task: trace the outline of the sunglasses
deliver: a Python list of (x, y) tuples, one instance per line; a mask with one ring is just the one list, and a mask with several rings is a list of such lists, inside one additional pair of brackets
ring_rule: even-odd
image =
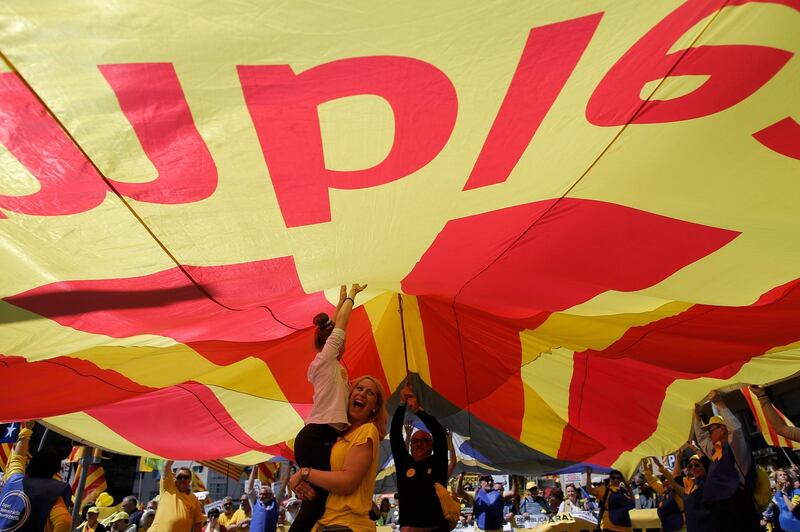
[(622, 481), (623, 479), (623, 477), (619, 476), (611, 476), (610, 478), (611, 480), (615, 480)]
[(175, 477), (177, 481), (178, 480), (188, 480), (192, 477), (184, 475), (183, 475), (179, 475)]

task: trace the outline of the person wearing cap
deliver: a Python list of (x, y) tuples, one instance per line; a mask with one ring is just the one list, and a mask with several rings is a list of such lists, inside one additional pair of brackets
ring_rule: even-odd
[(699, 447), (710, 460), (703, 493), (703, 502), (709, 506), (715, 528), (719, 531), (737, 530), (741, 532), (760, 531), (759, 517), (752, 490), (755, 480), (754, 461), (740, 423), (723, 402), (716, 391), (711, 393), (711, 400), (721, 415), (713, 415), (706, 424), (702, 424), (700, 404), (695, 407), (694, 427)]
[(707, 473), (710, 463), (708, 457), (695, 454), (690, 457), (688, 465), (688, 475), (683, 477), (679, 483), (669, 474), (665, 475), (668, 480), (673, 480), (673, 489), (684, 499), (684, 514), (687, 532), (714, 532), (715, 530), (710, 509), (703, 501)]
[[(434, 484), (447, 485), (448, 458), (447, 437), (444, 429), (436, 418), (423, 410), (412, 390), (408, 382), (401, 391), (401, 401), (393, 416), (390, 431), (390, 443), (396, 469), (397, 488), (405, 503), (399, 514), (399, 523), (401, 531), (421, 530), (446, 532), (450, 530), (444, 515)], [(403, 439), (403, 424), (407, 407), (422, 421), (429, 430), (417, 430), (410, 436), (410, 454)]]
[(113, 532), (135, 532), (136, 530), (135, 525), (129, 525), (130, 519), (128, 512), (121, 511), (114, 514), (106, 521), (109, 526), (109, 530)]
[(99, 510), (96, 506), (90, 506), (86, 512), (86, 520), (82, 524), (78, 526), (77, 530), (81, 530), (84, 532), (106, 532), (107, 528), (98, 520)]
[(169, 460), (165, 462), (161, 480), (158, 501), (158, 508), (155, 519), (149, 532), (171, 532), (180, 530), (188, 532), (200, 532), (205, 518), (202, 512), (199, 501), (191, 490), (192, 471), (184, 467), (177, 469), (177, 474), (172, 471), (173, 460)]
[(498, 532), (502, 530), (504, 526), (503, 503), (505, 494), (494, 489), (494, 478), (490, 475), (484, 475), (479, 478), (480, 488), (473, 494), (466, 492), (463, 487), (463, 472), (459, 477), (457, 492), (460, 497), (472, 505), (477, 527), (484, 532)]
[(533, 481), (529, 481), (526, 485), (526, 494), (520, 503), (519, 510), (520, 514), (526, 519), (533, 515), (538, 515), (550, 513), (549, 503), (538, 493), (538, 485)]
[(20, 532), (48, 530), (55, 532), (69, 532), (72, 527), (72, 520), (65, 503), (71, 500), (71, 490), (68, 484), (52, 479), (61, 467), (61, 457), (51, 451), (41, 451), (34, 454), (28, 462), (29, 441), (34, 423), (30, 421), (16, 426), (21, 428), (17, 436), (17, 442), (8, 461), (5, 474), (5, 482), (0, 493), (3, 510), (0, 514), (0, 530), (16, 530)]
[[(279, 509), (270, 484), (263, 483), (257, 493), (254, 488), (258, 467), (253, 465), (245, 492), (249, 502), (251, 510), (251, 515), (248, 522), (250, 532), (276, 532), (279, 514)], [(293, 523), (294, 519), (288, 523), (289, 524)]]

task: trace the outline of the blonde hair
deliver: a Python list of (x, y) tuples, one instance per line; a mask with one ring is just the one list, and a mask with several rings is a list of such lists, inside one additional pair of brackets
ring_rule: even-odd
[(351, 381), (350, 391), (363, 380), (371, 380), (377, 389), (376, 400), (376, 407), (374, 412), (369, 415), (369, 421), (375, 424), (379, 433), (380, 438), (383, 439), (387, 432), (386, 427), (388, 420), (388, 413), (386, 409), (386, 395), (383, 386), (377, 378), (369, 375), (363, 375)]

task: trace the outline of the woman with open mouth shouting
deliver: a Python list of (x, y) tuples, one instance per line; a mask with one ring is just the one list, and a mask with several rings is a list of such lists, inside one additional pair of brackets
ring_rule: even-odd
[(330, 457), (330, 471), (303, 467), (289, 479), (289, 487), (304, 501), (313, 500), (316, 494), (312, 484), (329, 492), (323, 516), (314, 531), (338, 531), (369, 532), (377, 530), (369, 516), (378, 464), (379, 444), (385, 435), (388, 416), (385, 406), (385, 392), (378, 380), (370, 376), (363, 376), (353, 381), (349, 396), (347, 415), (350, 426), (333, 446)]

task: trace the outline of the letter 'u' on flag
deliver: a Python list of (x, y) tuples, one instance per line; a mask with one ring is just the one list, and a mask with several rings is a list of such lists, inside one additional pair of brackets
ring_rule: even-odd
[[(793, 449), (797, 444), (791, 440), (785, 438), (777, 433), (774, 427), (768, 424), (762, 406), (757, 398), (747, 386), (743, 386), (741, 389), (743, 395), (754, 417), (758, 428), (761, 432), (767, 444), (771, 446), (784, 447)], [(775, 407), (776, 414), (790, 427), (794, 427), (791, 421)]]

